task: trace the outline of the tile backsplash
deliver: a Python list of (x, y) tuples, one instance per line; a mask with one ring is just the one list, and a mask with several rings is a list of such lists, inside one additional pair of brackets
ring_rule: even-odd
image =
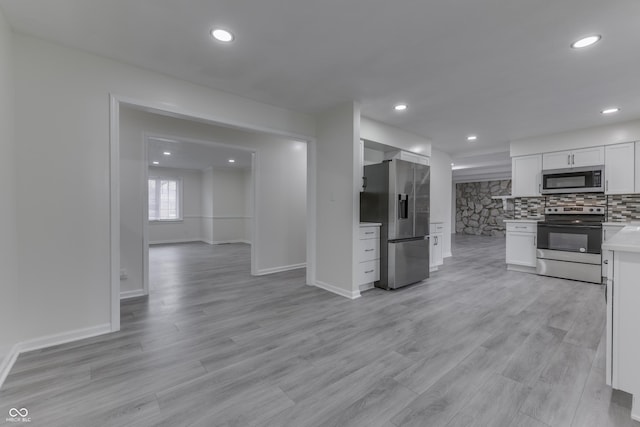
[(514, 211), (513, 216), (515, 219), (538, 218), (544, 215), (544, 207), (567, 206), (607, 206), (606, 222), (623, 222), (633, 220), (640, 220), (640, 194), (611, 195), (595, 194), (584, 193), (586, 194), (572, 194), (552, 195), (544, 197), (540, 197), (514, 198)]
[(607, 206), (607, 221), (612, 222), (622, 222), (632, 220), (640, 220), (640, 194), (626, 194), (624, 195), (613, 195), (607, 196), (608, 201)]

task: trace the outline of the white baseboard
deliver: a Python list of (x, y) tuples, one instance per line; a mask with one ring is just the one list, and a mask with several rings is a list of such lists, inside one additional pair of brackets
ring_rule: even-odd
[(448, 252), (447, 252), (443, 254), (443, 258), (453, 257), (452, 256), (452, 252), (450, 251)]
[(171, 239), (165, 240), (151, 241), (150, 240), (149, 245), (172, 244), (179, 243), (186, 243), (201, 242), (204, 240), (196, 238), (191, 238), (189, 239)]
[(521, 272), (536, 274), (537, 274), (536, 267), (523, 266), (511, 264), (507, 264), (507, 270)]
[(16, 360), (20, 352), (19, 352), (18, 348), (19, 344), (15, 344), (9, 351), (0, 362), (0, 388), (1, 388)]
[(349, 291), (337, 287), (320, 281), (316, 281), (315, 286), (333, 293), (353, 300), (359, 298), (361, 295), (359, 290), (349, 292)]
[(223, 240), (219, 241), (203, 240), (202, 241), (208, 244), (212, 245), (225, 244), (240, 243), (251, 244), (251, 242), (247, 240), (237, 239), (239, 240)]
[(96, 336), (106, 334), (111, 332), (111, 323), (104, 324), (92, 327), (45, 336), (28, 340), (15, 344), (0, 364), (0, 388), (4, 382), (20, 353), (36, 350)]
[(120, 298), (121, 300), (145, 296), (148, 294), (143, 290), (145, 289), (135, 289), (137, 290), (121, 291), (120, 294)]
[(367, 283), (362, 285), (361, 284), (359, 288), (360, 292), (363, 292), (374, 288), (375, 286), (373, 282), (369, 283)]
[(282, 266), (270, 268), (258, 270), (256, 275), (260, 276), (270, 274), (287, 271), (298, 269), (306, 267), (306, 263), (301, 263), (299, 264), (290, 265), (286, 266)]

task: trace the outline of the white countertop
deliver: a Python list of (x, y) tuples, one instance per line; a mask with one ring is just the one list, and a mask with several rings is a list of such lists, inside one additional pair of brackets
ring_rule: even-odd
[(536, 223), (540, 221), (542, 219), (538, 218), (540, 219), (508, 219), (503, 221), (503, 222), (508, 223)]
[(640, 253), (640, 223), (634, 223), (634, 225), (627, 225), (618, 232), (601, 246), (605, 250)]
[(382, 225), (381, 223), (364, 222), (360, 222), (360, 227), (378, 227)]

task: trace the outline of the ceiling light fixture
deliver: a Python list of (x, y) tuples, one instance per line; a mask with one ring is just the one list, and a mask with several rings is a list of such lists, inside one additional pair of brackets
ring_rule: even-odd
[(157, 161), (153, 161), (152, 164), (155, 165), (159, 165), (159, 162)]
[(478, 137), (475, 135), (471, 135), (467, 137), (467, 140), (470, 141), (476, 141)]
[(234, 40), (234, 35), (230, 32), (227, 30), (220, 28), (215, 28), (210, 31), (212, 32), (211, 33), (212, 37), (221, 42), (228, 43)]
[(397, 111), (403, 111), (407, 110), (408, 106), (407, 104), (398, 104), (394, 106), (394, 109)]
[(616, 113), (620, 111), (620, 109), (616, 107), (612, 107), (614, 108), (610, 108), (602, 110), (601, 113), (602, 114), (606, 115)]
[(599, 41), (602, 37), (599, 35), (591, 35), (593, 36), (588, 36), (578, 40), (571, 44), (571, 48), (577, 49), (584, 48), (592, 45)]
[(235, 163), (235, 160), (233, 159), (229, 159), (228, 162), (231, 163)]
[(171, 152), (166, 151), (162, 153), (166, 156), (170, 156), (171, 154)]

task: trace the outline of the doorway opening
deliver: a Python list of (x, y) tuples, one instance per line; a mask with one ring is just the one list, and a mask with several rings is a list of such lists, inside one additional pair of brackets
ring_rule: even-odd
[[(254, 129), (228, 125), (165, 111), (131, 102), (123, 103), (112, 97), (112, 225), (112, 331), (120, 328), (121, 273), (130, 278), (139, 265), (141, 285), (137, 288), (123, 287), (123, 298), (149, 293), (149, 269), (148, 245), (200, 241), (206, 244), (248, 244), (252, 275), (261, 275), (305, 267), (314, 236), (312, 199), (314, 173), (307, 174), (307, 165), (313, 165), (312, 150), (307, 151), (308, 141)], [(174, 155), (171, 144), (182, 145), (192, 144), (201, 148), (237, 150), (232, 154), (218, 156), (225, 164), (227, 176), (230, 170), (236, 170), (236, 186), (221, 190), (233, 193), (243, 210), (218, 211), (201, 196), (199, 214), (188, 213), (184, 198), (189, 173), (185, 173), (173, 181), (161, 163)], [(221, 168), (211, 167), (209, 171), (199, 169), (201, 193), (208, 174), (216, 176)], [(148, 197), (152, 189), (156, 199), (166, 199), (163, 209)], [(194, 221), (199, 221), (199, 237), (193, 237)], [(128, 242), (135, 241), (135, 248), (127, 253)], [(244, 155), (244, 172), (238, 172)], [(162, 186), (165, 194), (156, 198)], [(217, 200), (229, 200), (229, 194)], [(127, 178), (127, 172), (134, 176), (133, 180)], [(137, 199), (131, 198), (132, 187)], [(150, 207), (154, 218), (150, 223)], [(305, 282), (309, 283), (309, 268)], [(204, 205), (213, 207), (206, 211)], [(126, 264), (134, 265), (132, 271)]]

